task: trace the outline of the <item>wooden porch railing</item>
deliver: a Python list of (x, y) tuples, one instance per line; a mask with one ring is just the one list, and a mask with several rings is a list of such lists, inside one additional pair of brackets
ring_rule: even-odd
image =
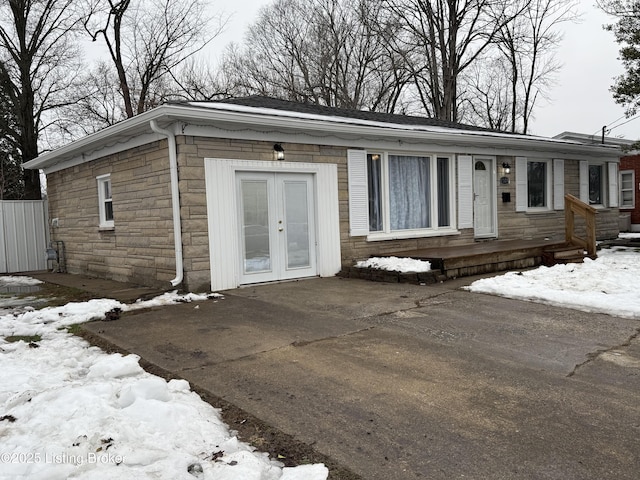
[[(596, 222), (595, 218), (597, 211), (595, 208), (589, 205), (572, 195), (566, 193), (565, 198), (565, 235), (566, 241), (570, 244), (579, 246), (585, 249), (591, 258), (596, 258)], [(586, 238), (582, 238), (576, 235), (575, 228), (575, 215), (585, 218)]]

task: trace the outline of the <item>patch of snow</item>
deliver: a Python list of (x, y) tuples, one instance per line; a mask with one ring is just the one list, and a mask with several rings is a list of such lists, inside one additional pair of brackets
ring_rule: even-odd
[[(172, 480), (180, 478), (286, 480), (326, 480), (329, 471), (321, 464), (287, 468), (235, 437), (221, 419), (219, 411), (200, 399), (185, 380), (166, 380), (143, 371), (136, 355), (108, 354), (59, 328), (104, 317), (104, 313), (117, 307), (124, 311), (179, 302), (200, 301), (222, 295), (178, 295), (174, 292), (151, 300), (128, 305), (112, 300), (104, 299), (0, 316), (0, 474), (0, 478), (26, 478), (56, 480), (71, 478), (83, 480), (95, 479), (152, 478)], [(9, 343), (3, 338), (9, 335), (36, 335), (43, 336), (35, 348), (23, 341)]]
[(361, 268), (373, 268), (382, 270), (402, 272), (402, 273), (413, 272), (427, 272), (431, 270), (431, 266), (430, 262), (409, 258), (400, 258), (392, 256), (390, 257), (372, 257), (365, 261), (361, 261), (357, 262), (356, 267)]
[(640, 233), (636, 232), (620, 232), (619, 234), (619, 238), (624, 239), (636, 239), (640, 238)]
[(0, 276), (0, 287), (9, 286), (32, 286), (44, 283), (43, 282), (34, 278), (26, 276)]
[(571, 308), (583, 311), (608, 314), (626, 318), (640, 318), (640, 254), (632, 249), (619, 247), (599, 251), (597, 260), (587, 259), (581, 264), (556, 265), (552, 267), (541, 267), (525, 272), (511, 272), (499, 276), (477, 280), (465, 289), (473, 292), (483, 293)]

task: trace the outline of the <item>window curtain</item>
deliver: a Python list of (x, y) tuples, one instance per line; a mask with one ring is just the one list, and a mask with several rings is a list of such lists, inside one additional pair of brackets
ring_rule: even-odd
[(430, 208), (430, 157), (398, 156), (390, 155), (389, 160), (389, 178), (390, 214), (391, 230), (400, 230), (426, 228), (431, 227)]

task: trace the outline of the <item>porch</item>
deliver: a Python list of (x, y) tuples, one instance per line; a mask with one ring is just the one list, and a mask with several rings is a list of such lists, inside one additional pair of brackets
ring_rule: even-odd
[(498, 240), (477, 242), (472, 244), (458, 246), (426, 248), (408, 251), (396, 252), (388, 255), (403, 258), (412, 258), (431, 262), (433, 270), (438, 271), (447, 278), (454, 278), (479, 274), (533, 267), (542, 264), (546, 252), (559, 250), (566, 247), (566, 241), (554, 241), (542, 239), (532, 239), (530, 240)]

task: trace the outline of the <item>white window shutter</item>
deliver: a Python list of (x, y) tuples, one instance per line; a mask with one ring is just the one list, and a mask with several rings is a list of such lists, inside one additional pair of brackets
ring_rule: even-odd
[(528, 206), (527, 197), (527, 157), (516, 157), (515, 162), (516, 199), (516, 211), (519, 212), (526, 211)]
[(366, 151), (362, 150), (348, 150), (348, 177), (350, 236), (364, 236), (369, 234), (369, 204), (367, 174), (367, 158)]
[(618, 178), (618, 164), (614, 162), (608, 162), (608, 175), (609, 207), (613, 208), (617, 208), (619, 205)]
[(471, 156), (461, 155), (458, 158), (458, 229), (473, 228), (473, 160)]
[(564, 186), (565, 182), (564, 177), (564, 159), (553, 159), (553, 193), (554, 197), (553, 204), (555, 210), (564, 210)]
[(580, 200), (588, 204), (589, 204), (589, 166), (588, 161), (580, 161), (579, 166), (579, 170)]

